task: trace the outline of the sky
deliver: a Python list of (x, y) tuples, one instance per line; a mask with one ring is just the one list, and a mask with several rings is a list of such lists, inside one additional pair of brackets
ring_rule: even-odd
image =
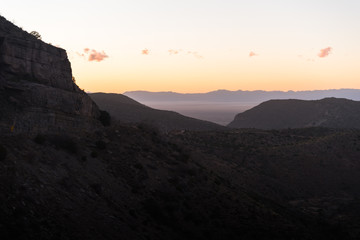
[(234, 90), (311, 90), (349, 88), (360, 88), (360, 0), (185, 0), (180, 1), (168, 0), (97, 0), (60, 0), (47, 1), (43, 0), (11, 0), (1, 4), (0, 14), (29, 32), (35, 30), (41, 34), (43, 41), (65, 49), (71, 62), (74, 76), (80, 88), (90, 92), (105, 92), (122, 93), (126, 91), (144, 90), (149, 91), (170, 91), (186, 93), (205, 92), (221, 89)]

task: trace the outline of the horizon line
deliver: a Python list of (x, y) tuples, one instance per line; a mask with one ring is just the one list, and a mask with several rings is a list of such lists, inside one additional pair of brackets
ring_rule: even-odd
[(138, 90), (131, 90), (120, 93), (110, 92), (103, 92), (101, 91), (97, 92), (93, 92), (89, 91), (89, 93), (106, 93), (123, 94), (133, 92), (139, 92), (158, 93), (166, 93), (185, 94), (205, 94), (210, 93), (223, 91), (232, 92), (241, 92), (239, 91), (246, 92), (286, 92), (284, 93), (291, 92), (297, 92), (295, 93), (304, 92), (309, 92), (322, 91), (326, 91), (353, 90), (360, 90), (360, 89), (356, 88), (333, 88), (331, 89), (324, 89), (304, 90), (263, 90), (259, 89), (255, 90), (243, 90), (241, 89), (235, 90), (219, 89), (206, 92), (196, 92), (192, 93), (186, 92), (179, 92), (168, 90), (170, 91), (158, 91)]

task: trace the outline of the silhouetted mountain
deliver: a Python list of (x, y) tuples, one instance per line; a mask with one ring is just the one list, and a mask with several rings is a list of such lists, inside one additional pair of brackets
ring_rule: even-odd
[(353, 100), (360, 100), (360, 89), (335, 89), (333, 90), (325, 90), (303, 91), (286, 91), (288, 92), (280, 91), (244, 91), (240, 90), (236, 91), (220, 90), (204, 93), (186, 93), (164, 92), (131, 91), (125, 92), (124, 95), (128, 96), (135, 100), (145, 104), (148, 102), (166, 102), (187, 101), (210, 102), (255, 102), (259, 103), (273, 99), (291, 99), (314, 100), (331, 97), (352, 99)]
[(164, 131), (179, 130), (222, 130), (226, 129), (225, 127), (209, 122), (187, 117), (175, 112), (154, 109), (141, 104), (126, 96), (119, 94), (97, 93), (93, 93), (88, 95), (97, 103), (100, 108), (109, 112), (114, 118), (119, 120), (124, 123), (146, 123), (155, 126)]
[(263, 103), (251, 109), (237, 115), (233, 121), (227, 126), (237, 128), (248, 128), (271, 129), (296, 128), (310, 127), (315, 126), (319, 127), (342, 128), (360, 128), (360, 102), (346, 99), (330, 98), (325, 98), (325, 99), (313, 101), (295, 100), (271, 100)]

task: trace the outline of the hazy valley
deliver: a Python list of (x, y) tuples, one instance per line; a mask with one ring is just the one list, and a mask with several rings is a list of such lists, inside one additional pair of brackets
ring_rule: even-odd
[(172, 92), (151, 92), (141, 91), (125, 92), (124, 95), (127, 96), (148, 106), (158, 109), (175, 111), (187, 116), (213, 122), (224, 126), (233, 121), (236, 115), (258, 105), (263, 102), (274, 99), (290, 99), (313, 100), (318, 100), (331, 97), (340, 98), (344, 98), (359, 101), (360, 99), (360, 90), (356, 89), (341, 89), (337, 90), (300, 91), (297, 92), (291, 91), (284, 92), (280, 91), (234, 91), (220, 90), (206, 93), (192, 94), (183, 94)]

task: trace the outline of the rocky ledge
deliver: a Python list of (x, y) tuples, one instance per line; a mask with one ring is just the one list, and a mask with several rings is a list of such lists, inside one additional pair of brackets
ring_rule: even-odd
[(76, 132), (99, 125), (97, 119), (100, 114), (97, 106), (75, 83), (72, 79), (72, 74), (71, 65), (69, 61), (65, 50), (60, 48), (55, 47), (40, 40), (9, 22), (4, 18), (0, 16), (0, 132), (5, 133), (16, 133), (57, 132), (61, 131)]

